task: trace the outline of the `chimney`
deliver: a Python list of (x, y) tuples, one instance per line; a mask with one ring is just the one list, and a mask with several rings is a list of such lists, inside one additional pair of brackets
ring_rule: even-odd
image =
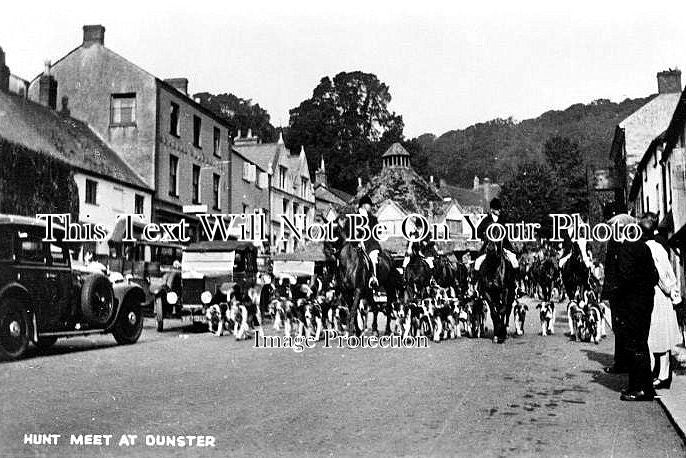
[(430, 184), (435, 185), (434, 180), (434, 176), (432, 175), (430, 175)]
[(657, 73), (658, 89), (658, 94), (677, 93), (681, 93), (682, 89), (681, 82), (681, 71), (677, 69), (671, 69)]
[(357, 189), (358, 191), (362, 189), (362, 179), (363, 178), (359, 177), (356, 179), (358, 180)]
[(324, 157), (322, 154), (321, 158), (320, 167), (316, 170), (315, 175), (315, 182), (321, 185), (325, 188), (328, 186), (327, 179), (327, 177), (325, 169)]
[(56, 110), (57, 90), (57, 82), (51, 74), (51, 63), (48, 59), (45, 63), (45, 69), (43, 74), (39, 78), (39, 91), (38, 102), (43, 105), (53, 110)]
[(483, 191), (484, 199), (487, 204), (490, 203), (491, 197), (491, 182), (490, 178), (486, 177), (483, 181)]
[(478, 176), (475, 176), (473, 182), (473, 189), (476, 190), (479, 188), (480, 182)]
[(104, 41), (105, 27), (101, 25), (83, 25), (83, 47), (89, 47), (94, 44), (104, 46)]
[(5, 63), (5, 53), (0, 46), (0, 91), (7, 92), (9, 91), (9, 86), (10, 72), (8, 68)]
[(61, 99), (61, 107), (60, 114), (64, 116), (70, 116), (70, 110), (68, 106), (68, 97), (64, 95)]
[(440, 188), (444, 188), (447, 184), (446, 180), (444, 178), (440, 178), (439, 181), (439, 186)]
[[(186, 96), (188, 96), (188, 78), (170, 78), (163, 80), (167, 83)], [(196, 98), (195, 102), (198, 102), (200, 98)]]

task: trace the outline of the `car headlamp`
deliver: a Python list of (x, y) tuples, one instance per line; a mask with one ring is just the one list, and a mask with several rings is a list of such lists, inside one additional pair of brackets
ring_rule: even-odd
[(171, 305), (175, 305), (176, 304), (178, 300), (178, 296), (175, 292), (171, 291), (166, 294), (167, 303)]
[(212, 299), (212, 295), (209, 291), (205, 291), (201, 294), (200, 298), (202, 303), (206, 305), (210, 303)]

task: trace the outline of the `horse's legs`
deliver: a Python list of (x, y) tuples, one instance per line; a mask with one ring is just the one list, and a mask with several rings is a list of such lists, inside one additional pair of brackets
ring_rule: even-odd
[(360, 302), (360, 298), (361, 292), (359, 289), (355, 289), (353, 296), (352, 305), (349, 310), (348, 323), (349, 321), (348, 332), (358, 336), (361, 334), (360, 329), (358, 323), (358, 318)]

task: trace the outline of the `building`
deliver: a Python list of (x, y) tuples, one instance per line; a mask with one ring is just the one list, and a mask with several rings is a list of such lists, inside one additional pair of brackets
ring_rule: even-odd
[(292, 252), (298, 245), (298, 241), (288, 231), (282, 241), (281, 237), (281, 214), (285, 215), (294, 220), (294, 215), (303, 215), (303, 223), (310, 223), (314, 220), (315, 212), (315, 195), (304, 148), (297, 154), (293, 154), (285, 145), (281, 135), (276, 143), (260, 143), (258, 137), (253, 137), (249, 131), (247, 137), (236, 137), (234, 147), (239, 154), (255, 164), (263, 170), (267, 171), (269, 182), (269, 212), (270, 240), (272, 252)]
[[(228, 213), (231, 169), (230, 146), (232, 135), (221, 119), (188, 96), (188, 79), (180, 78), (162, 80), (106, 47), (104, 42), (105, 28), (100, 25), (85, 25), (83, 29), (83, 42), (56, 62), (30, 83), (28, 93), (31, 100), (39, 100), (54, 80), (57, 88), (49, 104), (54, 105), (58, 99), (68, 106), (72, 116), (85, 122), (135, 171), (146, 187), (154, 190), (152, 216), (154, 222), (178, 223), (184, 217), (191, 227), (191, 238), (198, 238), (199, 224), (195, 217), (184, 212), (184, 206), (192, 206), (199, 212)], [(49, 71), (50, 81), (43, 78)]]
[(315, 183), (314, 187), (315, 199), (315, 217), (320, 218), (324, 221), (334, 221), (342, 208), (344, 207), (352, 200), (353, 196), (346, 192), (329, 186), (327, 176), (323, 155), (319, 167), (315, 172)]
[(255, 161), (252, 160), (242, 153), (239, 148), (232, 147), (230, 152), (231, 156), (231, 174), (230, 178), (231, 186), (229, 192), (229, 211), (232, 213), (251, 213), (255, 212), (268, 214), (269, 210), (269, 190), (270, 178), (267, 170)]
[[(470, 233), (468, 225), (464, 223), (463, 215), (467, 213), (482, 213), (482, 208), (469, 201), (464, 207), (460, 201), (448, 195), (445, 183), (441, 188), (437, 187), (432, 176), (428, 182), (412, 168), (409, 153), (400, 143), (394, 143), (382, 156), (382, 171), (359, 189), (356, 198), (369, 195), (376, 207), (376, 214), (378, 221), (387, 226), (391, 237), (380, 245), (396, 258), (403, 257), (408, 243), (402, 234), (401, 227), (409, 215), (418, 214), (424, 216), (430, 224), (445, 224), (449, 229), (449, 241), (437, 243), (438, 247), (445, 253), (478, 250), (480, 243), (468, 241)], [(483, 195), (480, 187), (477, 191), (468, 190), (470, 196), (479, 198), (475, 202), (482, 203)]]
[(681, 72), (677, 70), (668, 70), (657, 73), (658, 94), (642, 107), (630, 115), (616, 126), (610, 152), (610, 159), (613, 165), (613, 172), (616, 193), (614, 207), (619, 211), (627, 210), (629, 192), (639, 164), (652, 141), (666, 129), (672, 117), (681, 93)]
[[(41, 92), (38, 102), (27, 100), (24, 96), (10, 93), (7, 78), (0, 87), (0, 137), (38, 152), (49, 155), (67, 164), (72, 168), (79, 195), (79, 221), (73, 222), (100, 224), (111, 234), (117, 221), (117, 215), (124, 213), (135, 213), (143, 215), (143, 222), (149, 222), (151, 217), (153, 191), (116, 152), (112, 149), (85, 123), (69, 116), (68, 110), (56, 111), (54, 105), (56, 85), (47, 71), (41, 78), (41, 84), (49, 86), (50, 90)], [(89, 248), (96, 254), (110, 254), (107, 241), (88, 243)]]

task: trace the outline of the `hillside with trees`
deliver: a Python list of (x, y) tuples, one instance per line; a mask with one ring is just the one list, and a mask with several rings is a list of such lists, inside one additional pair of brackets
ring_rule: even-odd
[(578, 144), (578, 149), (582, 154), (584, 166), (607, 166), (610, 146), (616, 125), (655, 96), (645, 98), (629, 99), (615, 103), (603, 98), (587, 104), (575, 104), (562, 111), (549, 111), (536, 118), (517, 122), (512, 119), (497, 119), (473, 125), (461, 130), (449, 131), (438, 137), (431, 134), (425, 134), (413, 140), (422, 147), (428, 159), (428, 170), (438, 177), (445, 178), (447, 182), (462, 186), (469, 186), (475, 176), (488, 177), (497, 182), (504, 182), (520, 164), (535, 162), (546, 163), (543, 151), (545, 143), (552, 137), (566, 137)]

